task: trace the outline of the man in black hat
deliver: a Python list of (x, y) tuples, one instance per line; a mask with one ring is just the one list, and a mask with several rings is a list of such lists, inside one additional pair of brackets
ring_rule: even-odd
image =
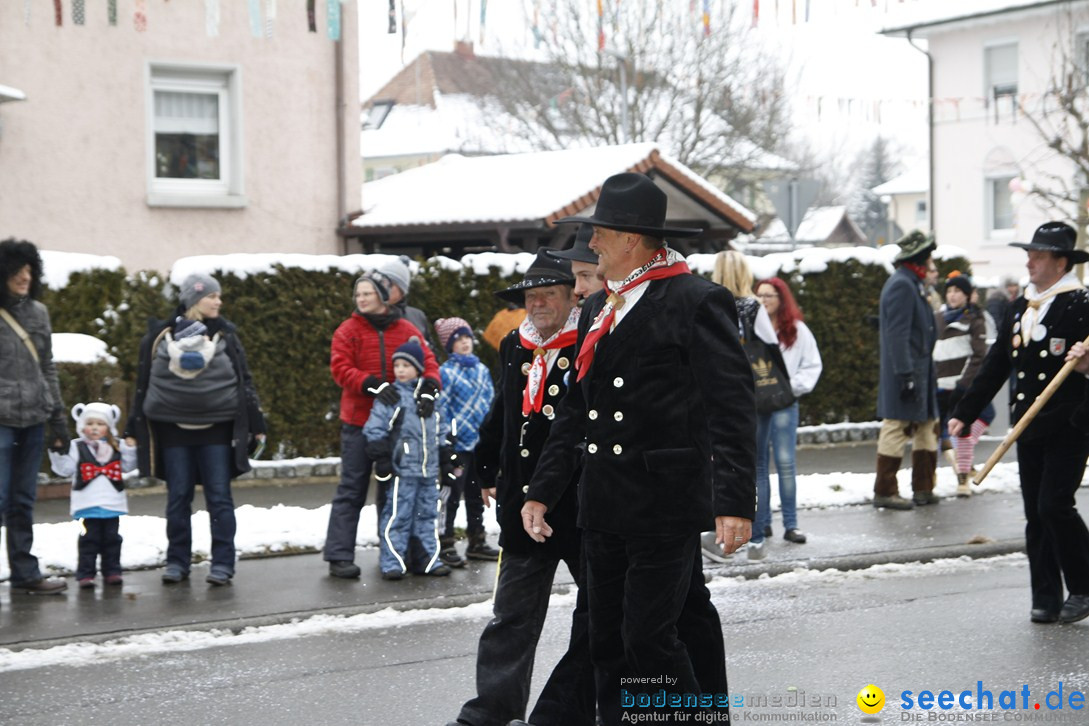
[(583, 223), (579, 226), (572, 248), (560, 251), (547, 250), (549, 254), (558, 259), (570, 261), (571, 270), (575, 280), (574, 291), (580, 307), (589, 296), (601, 290), (604, 283), (597, 273), (598, 255), (588, 247), (593, 234), (593, 226), (587, 223)]
[[(932, 355), (937, 336), (934, 313), (927, 299), (926, 280), (935, 245), (934, 238), (914, 229), (898, 241), (900, 251), (894, 259), (896, 268), (883, 287), (880, 299), (880, 372), (877, 414), (883, 420), (878, 440), (873, 507), (908, 510), (917, 506), (937, 503), (938, 499), (933, 492), (936, 476), (939, 414), (937, 400), (937, 379)], [(912, 500), (904, 498), (898, 494), (897, 476), (905, 446), (909, 441), (912, 445)]]
[[(600, 714), (604, 723), (621, 723), (628, 701), (662, 688), (677, 693), (726, 692), (724, 663), (719, 686), (707, 688), (699, 682), (690, 654), (678, 634), (678, 621), (699, 571), (700, 532), (713, 528), (728, 554), (749, 540), (755, 507), (755, 405), (751, 368), (738, 339), (734, 300), (727, 290), (691, 274), (682, 257), (664, 245), (664, 237), (698, 235), (698, 230), (665, 227), (667, 196), (644, 174), (626, 173), (610, 177), (604, 184), (592, 217), (560, 220), (594, 225), (590, 248), (599, 254), (598, 268), (607, 288), (588, 299), (580, 319), (577, 382), (567, 393), (530, 485), (522, 512), (523, 526), (533, 539), (543, 544), (556, 535), (553, 524), (577, 463), (573, 450), (585, 440), (586, 459), (578, 485), (590, 611), (591, 649)], [(718, 614), (703, 621), (703, 639), (723, 641)]]
[[(573, 486), (557, 502), (555, 538), (542, 548), (523, 531), (520, 511), (527, 486), (556, 415), (556, 408), (566, 390), (575, 359), (578, 313), (572, 288), (575, 283), (570, 264), (541, 250), (521, 282), (496, 294), (505, 300), (526, 305), (527, 318), (501, 341), (499, 348), (500, 374), (492, 406), (482, 425), (476, 451), (476, 463), (485, 503), (495, 498), (502, 550), (493, 607), (494, 616), (480, 637), (476, 670), (477, 695), (464, 704), (455, 723), (477, 726), (503, 725), (525, 717), (536, 647), (547, 612), (555, 571), (562, 560), (577, 581), (580, 577), (580, 536), (576, 524), (577, 498)], [(594, 695), (589, 655), (587, 618), (584, 605), (574, 613), (569, 648), (548, 679), (530, 718), (531, 723), (588, 726), (594, 725)]]
[[(1016, 441), (1021, 488), (1026, 519), (1026, 548), (1029, 560), (1032, 596), (1030, 620), (1036, 623), (1073, 622), (1089, 617), (1089, 531), (1075, 508), (1075, 495), (1084, 474), (1089, 453), (1089, 432), (1084, 425), (1072, 425), (1071, 418), (1088, 393), (1085, 376), (1069, 375)], [(1074, 265), (1089, 261), (1089, 253), (1075, 248), (1076, 231), (1063, 222), (1051, 222), (1038, 227), (1030, 243), (1010, 243), (1027, 251), (1028, 286), (999, 326), (998, 336), (977, 376), (953, 412), (949, 422), (950, 436), (965, 433), (965, 422), (973, 422), (1014, 370), (1018, 390), (1011, 404), (1013, 422), (1019, 421), (1063, 365), (1069, 349), (1089, 336), (1089, 294), (1072, 271)], [(1063, 603), (1064, 578), (1069, 596)]]

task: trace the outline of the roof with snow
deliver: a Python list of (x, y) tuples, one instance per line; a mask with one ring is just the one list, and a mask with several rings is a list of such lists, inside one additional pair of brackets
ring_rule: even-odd
[(890, 13), (890, 23), (880, 31), (883, 35), (926, 37), (932, 32), (941, 32), (957, 25), (970, 24), (1000, 19), (1005, 15), (1055, 11), (1063, 7), (1084, 4), (1084, 0), (1009, 0), (999, 2), (995, 0), (960, 0), (955, 3), (944, 3), (940, 11), (934, 11), (934, 4), (920, 8), (902, 6)]
[(449, 240), (454, 233), (480, 233), (491, 230), (537, 240), (521, 246), (528, 251), (574, 232), (570, 225), (556, 231), (554, 221), (567, 216), (592, 213), (604, 179), (621, 172), (647, 173), (668, 196), (669, 225), (704, 228), (704, 238), (726, 240), (754, 228), (755, 214), (673, 158), (661, 152), (655, 144), (626, 145), (476, 157), (449, 155), (437, 162), (364, 184), (363, 213), (352, 222), (350, 235), (361, 239), (397, 236), (425, 241), (427, 235)]
[(888, 195), (915, 194), (926, 193), (929, 188), (929, 169), (925, 166), (920, 166), (909, 170), (902, 174), (890, 180), (871, 189), (873, 193), (879, 196)]
[[(865, 235), (849, 216), (845, 206), (829, 206), (825, 207), (812, 207), (807, 210), (799, 226), (793, 242), (804, 244), (827, 246), (870, 246), (869, 242)], [(791, 240), (785, 224), (777, 218), (768, 225), (763, 235), (754, 241), (755, 244), (791, 244)]]

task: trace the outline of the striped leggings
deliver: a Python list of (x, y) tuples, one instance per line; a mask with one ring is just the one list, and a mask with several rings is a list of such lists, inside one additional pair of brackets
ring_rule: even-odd
[(970, 426), (969, 435), (953, 437), (955, 451), (956, 469), (958, 473), (967, 473), (971, 471), (975, 448), (977, 443), (989, 424), (978, 418)]

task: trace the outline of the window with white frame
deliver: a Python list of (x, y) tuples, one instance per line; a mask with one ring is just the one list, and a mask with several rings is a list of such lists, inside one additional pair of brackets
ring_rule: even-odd
[(233, 67), (191, 66), (150, 64), (148, 78), (148, 203), (153, 206), (243, 206), (240, 118), (240, 71)]
[(1016, 42), (987, 46), (984, 51), (985, 87), (985, 103), (993, 109), (993, 117), (996, 123), (1004, 118), (1016, 119), (1018, 84), (1018, 46)]
[(927, 210), (927, 200), (917, 200), (915, 207), (915, 221), (918, 223), (925, 223), (928, 217)]
[(1001, 233), (1005, 231), (1012, 231), (1014, 227), (1014, 210), (1009, 186), (1015, 175), (989, 177), (985, 182), (986, 208), (988, 229), (990, 233)]

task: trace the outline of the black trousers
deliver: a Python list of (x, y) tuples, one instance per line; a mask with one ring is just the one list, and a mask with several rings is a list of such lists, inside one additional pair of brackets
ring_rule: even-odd
[(445, 519), (443, 537), (454, 538), (454, 522), (461, 498), (464, 497), (467, 523), (466, 532), (470, 537), (484, 533), (483, 516), (484, 505), (474, 462), (474, 452), (457, 452), (463, 467), (462, 475), (452, 482), (450, 496), (446, 504)]
[(76, 574), (77, 579), (93, 578), (97, 570), (97, 560), (101, 555), (101, 571), (103, 576), (122, 575), (121, 558), (122, 538), (119, 532), (119, 516), (108, 518), (85, 518), (81, 520), (84, 530), (78, 540), (78, 560)]
[[(699, 557), (699, 533), (665, 537), (628, 537), (588, 530), (582, 536), (586, 555), (591, 637), (591, 655), (594, 665), (598, 707), (603, 723), (623, 723), (623, 702), (639, 693), (713, 693), (728, 697), (721, 625), (703, 580)], [(638, 678), (656, 679), (666, 675), (672, 682), (638, 685)], [(666, 707), (663, 714), (678, 710)]]
[(1086, 468), (1086, 460), (1089, 455), (1089, 435), (1074, 428), (1067, 428), (1055, 435), (1017, 442), (1017, 455), (1026, 522), (1026, 548), (1029, 560), (1032, 594), (1032, 607), (1058, 612), (1063, 604), (1063, 578), (1070, 594), (1089, 595), (1089, 530), (1076, 508), (1075, 497)]
[[(362, 434), (362, 427), (341, 423), (341, 474), (340, 481), (331, 506), (323, 557), (324, 561), (354, 561), (356, 539), (361, 510), (366, 503), (373, 463), (365, 450), (366, 442)], [(388, 492), (388, 485), (378, 483), (375, 499), (379, 518)]]
[[(493, 609), (494, 616), (481, 635), (476, 664), (477, 696), (465, 703), (457, 718), (476, 726), (505, 726), (511, 720), (525, 718), (537, 645), (545, 619), (558, 559), (523, 555), (504, 551), (501, 559)], [(584, 589), (580, 588), (575, 610), (572, 616), (572, 628), (568, 650), (551, 672), (529, 721), (538, 726), (590, 726), (594, 724), (594, 682), (589, 653), (588, 617)], [(578, 583), (582, 577), (580, 563), (575, 557), (563, 559)]]

